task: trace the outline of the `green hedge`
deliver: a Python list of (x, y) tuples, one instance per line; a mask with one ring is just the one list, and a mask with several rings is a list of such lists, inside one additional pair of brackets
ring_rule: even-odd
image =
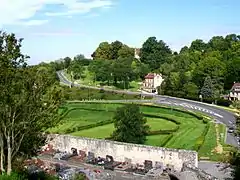
[(171, 134), (178, 131), (180, 127), (181, 126), (176, 126), (176, 128), (168, 130), (160, 130), (150, 131), (149, 130), (148, 135), (152, 136), (150, 135), (159, 135), (163, 134), (161, 135), (166, 134)]
[(205, 128), (202, 134), (198, 137), (194, 146), (194, 150), (199, 151), (203, 144), (205, 140), (205, 136), (206, 136), (208, 132), (210, 127), (210, 123), (207, 123)]

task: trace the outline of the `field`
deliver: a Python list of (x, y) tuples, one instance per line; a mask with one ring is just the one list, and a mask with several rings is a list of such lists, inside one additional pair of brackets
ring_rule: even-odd
[[(154, 106), (141, 104), (140, 107), (141, 111), (147, 119), (147, 123), (151, 129), (146, 141), (145, 144), (155, 146), (162, 146), (170, 148), (194, 150), (199, 152), (200, 157), (207, 157), (211, 159), (216, 159), (214, 149), (217, 145), (217, 132), (214, 124), (200, 115), (193, 112), (176, 109), (171, 109), (167, 107)], [(93, 102), (89, 103), (85, 102), (86, 103), (69, 103), (62, 107), (59, 111), (62, 115), (62, 121), (58, 126), (49, 130), (51, 133), (68, 134), (76, 136), (80, 136), (96, 138), (109, 138), (114, 129), (112, 121), (116, 108), (122, 106), (122, 104), (99, 103)], [(221, 125), (219, 128), (220, 142), (223, 146), (225, 142), (225, 137), (224, 133), (225, 127)]]

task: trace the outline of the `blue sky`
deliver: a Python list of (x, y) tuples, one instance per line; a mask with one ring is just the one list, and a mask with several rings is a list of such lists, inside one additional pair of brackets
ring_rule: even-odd
[(173, 50), (179, 50), (182, 46), (187, 45), (193, 40), (199, 38), (204, 40), (208, 40), (215, 35), (225, 35), (231, 33), (240, 34), (240, 20), (239, 22), (240, 12), (238, 9), (240, 6), (240, 1), (236, 0), (196, 0), (192, 1), (188, 0), (184, 0), (180, 1), (176, 0), (112, 0), (45, 0), (15, 0), (13, 3), (8, 0), (1, 0), (0, 13), (0, 28), (8, 32), (15, 32), (17, 36), (25, 39), (23, 45), (23, 52), (31, 56), (29, 63), (34, 64), (44, 61), (49, 61), (58, 59), (62, 57), (68, 56), (72, 57), (77, 54), (84, 54), (87, 58), (96, 49), (100, 42), (119, 40), (128, 45), (134, 47), (141, 47), (142, 43), (150, 36), (154, 36), (165, 41)]

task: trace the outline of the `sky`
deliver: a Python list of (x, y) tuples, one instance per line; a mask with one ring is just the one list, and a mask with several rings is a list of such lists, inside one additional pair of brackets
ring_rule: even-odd
[(22, 52), (30, 56), (29, 64), (34, 64), (56, 60), (67, 56), (72, 57), (78, 54), (83, 54), (88, 58), (98, 46), (100, 42), (107, 41), (112, 42), (118, 40), (130, 46), (139, 48), (148, 37), (155, 36), (159, 40), (163, 40), (173, 51), (179, 51), (184, 45), (188, 45), (195, 39), (201, 39), (208, 41), (212, 36), (223, 35), (233, 33), (240, 34), (240, 13), (239, 9), (240, 5), (240, 0), (138, 0), (0, 0), (0, 29), (9, 33), (15, 33), (18, 38), (24, 38)]

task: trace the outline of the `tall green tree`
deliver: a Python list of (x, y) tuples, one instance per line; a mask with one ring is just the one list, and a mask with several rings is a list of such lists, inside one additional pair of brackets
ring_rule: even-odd
[(111, 49), (112, 53), (111, 58), (114, 59), (118, 59), (119, 57), (119, 50), (122, 48), (123, 44), (123, 43), (117, 40), (111, 43)]
[(117, 108), (114, 118), (114, 123), (115, 129), (112, 135), (113, 139), (117, 141), (131, 143), (142, 144), (146, 141), (146, 136), (149, 130), (149, 126), (145, 124), (147, 121), (144, 117), (140, 110), (139, 106), (135, 104), (128, 104), (121, 107)]
[(172, 53), (171, 49), (166, 45), (166, 43), (161, 40), (159, 41), (155, 38), (157, 37), (149, 37), (143, 44), (141, 49), (140, 52), (140, 59), (142, 63), (148, 64), (151, 69), (151, 70), (158, 69), (162, 64), (166, 62), (168, 58)]
[(124, 45), (119, 49), (118, 54), (118, 58), (132, 58), (133, 60), (134, 56), (134, 49), (127, 46), (128, 45)]
[(212, 81), (210, 76), (207, 76), (204, 81), (203, 87), (201, 89), (201, 94), (203, 97), (204, 98), (213, 98), (214, 92), (214, 88), (212, 84)]
[(64, 60), (64, 68), (66, 68), (66, 69), (70, 66), (71, 62), (72, 61), (70, 57), (66, 57), (62, 60)]
[(92, 54), (94, 60), (97, 59), (102, 59), (111, 60), (112, 58), (112, 54), (111, 50), (112, 50), (111, 46), (112, 45), (107, 42), (101, 42), (96, 50), (93, 54), (93, 56)]
[[(22, 39), (17, 39), (14, 34), (8, 34), (4, 32), (0, 32), (0, 79), (0, 87), (1, 91), (0, 96), (0, 145), (1, 171), (10, 175), (12, 171), (12, 162), (16, 161), (21, 157), (29, 155), (33, 149), (38, 148), (35, 144), (32, 144), (34, 138), (39, 140), (45, 130), (59, 123), (58, 112), (59, 107), (62, 102), (62, 97), (61, 90), (57, 85), (53, 85), (52, 82), (44, 68), (40, 68), (28, 67), (26, 62), (27, 56), (23, 55), (21, 52)], [(30, 148), (27, 151), (23, 146)], [(28, 147), (25, 143), (31, 144)]]
[(204, 40), (198, 39), (197, 39), (193, 41), (192, 42), (189, 48), (190, 51), (198, 51), (202, 52), (206, 51), (207, 47), (207, 44), (202, 41)]

